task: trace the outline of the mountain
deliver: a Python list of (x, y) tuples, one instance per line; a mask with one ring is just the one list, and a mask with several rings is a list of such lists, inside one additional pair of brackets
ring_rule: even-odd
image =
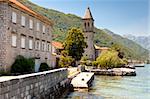
[(129, 39), (139, 44), (144, 48), (145, 48), (150, 51), (150, 36), (135, 36), (130, 34), (128, 35), (124, 35), (124, 37)]
[[(33, 10), (47, 17), (53, 21), (54, 22), (53, 31), (53, 40), (63, 42), (66, 37), (67, 33), (67, 30), (71, 28), (72, 27), (76, 27), (81, 28), (82, 26), (82, 18), (78, 16), (71, 14), (66, 14), (62, 12), (61, 12), (51, 9), (44, 8), (34, 4), (31, 2), (27, 0), (18, 0)], [(136, 59), (146, 59), (148, 51), (147, 50), (143, 48), (139, 45), (132, 41), (126, 38), (120, 37), (122, 36), (117, 35), (112, 32), (112, 34), (108, 33), (106, 30), (100, 29), (99, 29), (95, 27), (94, 43), (100, 46), (105, 46), (109, 47), (113, 44), (117, 44), (121, 46), (125, 53), (126, 57), (130, 57)]]

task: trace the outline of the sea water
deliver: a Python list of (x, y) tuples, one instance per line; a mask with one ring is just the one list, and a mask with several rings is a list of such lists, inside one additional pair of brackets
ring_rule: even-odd
[(150, 64), (148, 64), (144, 66), (146, 67), (137, 67), (136, 70), (136, 76), (123, 76), (125, 77), (119, 76), (95, 76), (92, 87), (88, 90), (90, 91), (84, 90), (86, 91), (77, 91), (71, 92), (65, 97), (68, 99), (150, 99)]

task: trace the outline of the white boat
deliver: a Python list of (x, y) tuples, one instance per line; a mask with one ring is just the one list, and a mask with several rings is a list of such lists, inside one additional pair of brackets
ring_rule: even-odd
[(141, 64), (134, 64), (135, 67), (144, 67), (146, 65), (143, 63)]

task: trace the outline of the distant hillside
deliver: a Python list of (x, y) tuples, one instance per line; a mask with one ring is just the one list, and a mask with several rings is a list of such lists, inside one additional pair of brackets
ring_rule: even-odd
[[(67, 14), (51, 9), (44, 8), (34, 4), (27, 0), (17, 0), (23, 3), (27, 6), (29, 7), (35, 11), (47, 17), (53, 21), (54, 22), (53, 33), (53, 40), (63, 42), (66, 36), (66, 31), (72, 27), (77, 27), (81, 28), (82, 21), (81, 17), (79, 17), (75, 15), (71, 14)], [(100, 29), (99, 29), (95, 27), (95, 33), (96, 31), (94, 38), (94, 43), (100, 46), (106, 46), (110, 47), (112, 43), (116, 43), (122, 46), (123, 51), (124, 50), (126, 57), (131, 57), (137, 59), (143, 59), (147, 58), (147, 53), (149, 52), (145, 49), (141, 47), (141, 46), (130, 40), (122, 37), (113, 33), (114, 32), (112, 32), (111, 36), (109, 32), (108, 34), (108, 31)]]
[(124, 37), (129, 39), (139, 44), (144, 48), (148, 49), (150, 52), (150, 36), (134, 36), (130, 34), (128, 35), (124, 35)]

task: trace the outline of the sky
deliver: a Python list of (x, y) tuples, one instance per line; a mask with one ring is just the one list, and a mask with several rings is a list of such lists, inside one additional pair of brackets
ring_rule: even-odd
[(89, 6), (91, 10), (93, 18), (94, 18), (96, 27), (102, 29), (106, 28), (114, 32), (115, 33), (122, 35), (131, 34), (137, 36), (146, 35), (150, 35), (150, 0), (29, 0), (36, 4), (41, 6), (44, 7), (57, 10), (65, 13), (69, 13), (74, 14), (78, 16), (83, 17), (85, 13), (86, 8)]

